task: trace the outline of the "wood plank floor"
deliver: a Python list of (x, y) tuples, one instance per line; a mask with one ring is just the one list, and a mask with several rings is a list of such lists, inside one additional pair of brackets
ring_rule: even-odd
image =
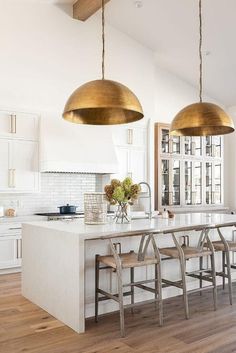
[(219, 308), (215, 313), (212, 309), (212, 297), (210, 292), (202, 295), (195, 294), (190, 297), (191, 320), (185, 321), (183, 311), (182, 298), (180, 297), (164, 300), (164, 314), (165, 324), (163, 328), (158, 328), (157, 312), (151, 304), (136, 310), (134, 314), (126, 312), (126, 331), (127, 337), (122, 340), (119, 336), (119, 322), (117, 312), (103, 317), (97, 325), (91, 320), (87, 320), (87, 330), (85, 334), (78, 335), (74, 331), (67, 327), (44, 311), (21, 296), (20, 291), (20, 274), (13, 274), (0, 276), (0, 353), (115, 353), (142, 353), (223, 353), (236, 352), (236, 289), (234, 285), (234, 306), (229, 306), (228, 301), (227, 290), (223, 292), (220, 288), (218, 292)]

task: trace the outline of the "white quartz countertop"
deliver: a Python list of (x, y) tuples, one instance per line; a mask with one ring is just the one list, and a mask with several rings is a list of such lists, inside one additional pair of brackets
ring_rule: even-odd
[(111, 221), (104, 225), (87, 225), (84, 223), (84, 219), (78, 219), (71, 221), (67, 221), (63, 220), (47, 222), (46, 221), (34, 222), (29, 222), (25, 223), (32, 226), (56, 230), (60, 232), (65, 232), (77, 234), (85, 240), (102, 238), (101, 237), (118, 233), (153, 230), (154, 231), (162, 231), (176, 228), (180, 228), (190, 226), (209, 225), (222, 224), (222, 223), (226, 224), (234, 222), (236, 223), (236, 215), (211, 213), (189, 213), (187, 214), (177, 214), (174, 219), (164, 219), (160, 217), (154, 218), (152, 220), (146, 219), (141, 219), (133, 220), (128, 224), (118, 224)]
[(0, 226), (1, 224), (12, 223), (18, 223), (31, 222), (45, 220), (46, 222), (47, 218), (48, 217), (43, 216), (31, 215), (24, 215), (20, 216), (11, 217), (3, 216), (5, 217), (0, 217)]

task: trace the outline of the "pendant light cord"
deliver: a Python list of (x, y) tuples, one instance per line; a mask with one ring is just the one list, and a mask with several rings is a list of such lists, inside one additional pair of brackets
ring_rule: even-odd
[(105, 11), (104, 0), (102, 0), (102, 80), (104, 80), (105, 74)]
[(202, 91), (203, 81), (202, 77), (203, 75), (203, 68), (202, 51), (202, 0), (199, 0), (199, 52), (200, 66), (200, 70), (199, 87), (199, 97), (201, 103), (202, 101)]

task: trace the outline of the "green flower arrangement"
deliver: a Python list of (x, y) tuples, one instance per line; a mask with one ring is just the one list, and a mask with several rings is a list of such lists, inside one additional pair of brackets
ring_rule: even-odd
[(137, 200), (141, 189), (140, 185), (136, 184), (133, 184), (132, 180), (129, 176), (122, 181), (120, 181), (116, 179), (111, 180), (111, 184), (107, 185), (106, 185), (104, 189), (107, 201), (112, 205), (121, 204), (126, 204), (133, 205), (134, 201)]

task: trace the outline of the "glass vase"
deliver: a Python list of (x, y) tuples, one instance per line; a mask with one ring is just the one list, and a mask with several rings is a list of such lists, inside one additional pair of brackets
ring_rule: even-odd
[(127, 203), (119, 203), (115, 212), (114, 221), (117, 223), (130, 223), (131, 217), (130, 219), (130, 214), (129, 209), (130, 211), (130, 205)]

